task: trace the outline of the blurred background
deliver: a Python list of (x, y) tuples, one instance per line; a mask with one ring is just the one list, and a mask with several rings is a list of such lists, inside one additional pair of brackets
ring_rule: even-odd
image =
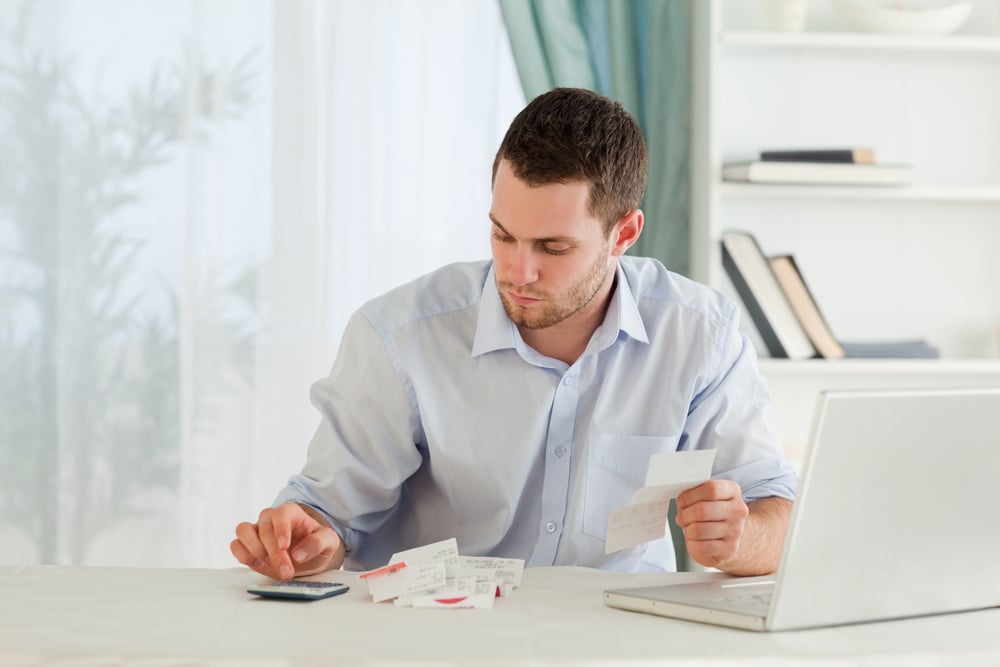
[(289, 0), (0, 0), (0, 562), (199, 567), (233, 566), (228, 547), (236, 522), (254, 518), (300, 466), (319, 417), (308, 401), (308, 386), (329, 370), (347, 317), (365, 300), (447, 262), (487, 258), (491, 163), (499, 138), (525, 101), (498, 3), (451, 0), (420, 2)]

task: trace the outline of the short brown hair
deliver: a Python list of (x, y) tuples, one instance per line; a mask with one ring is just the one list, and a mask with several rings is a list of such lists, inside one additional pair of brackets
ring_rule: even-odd
[(605, 233), (609, 234), (618, 220), (628, 212), (639, 207), (647, 181), (647, 151), (639, 126), (621, 104), (590, 90), (574, 88), (556, 88), (535, 98), (514, 118), (499, 147), (493, 165), (494, 181), (501, 160), (507, 160), (517, 178), (533, 186), (585, 180), (590, 186), (588, 208), (593, 215), (605, 222)]

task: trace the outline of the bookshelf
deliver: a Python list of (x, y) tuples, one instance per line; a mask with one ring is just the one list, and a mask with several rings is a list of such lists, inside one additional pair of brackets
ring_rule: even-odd
[(1000, 185), (949, 185), (939, 186), (915, 184), (909, 187), (900, 188), (844, 187), (787, 186), (759, 184), (723, 183), (719, 185), (720, 195), (725, 199), (751, 198), (772, 199), (806, 199), (812, 201), (835, 200), (905, 201), (935, 203), (989, 203), (1000, 204)]
[(812, 416), (818, 393), (821, 389), (838, 390), (873, 389), (891, 387), (936, 388), (987, 387), (1000, 386), (1000, 359), (957, 359), (869, 360), (849, 359), (833, 361), (815, 360), (790, 362), (776, 359), (760, 359), (760, 367), (768, 381), (774, 400), (768, 414), (769, 420), (780, 436), (786, 453), (793, 462), (800, 463), (812, 426)]
[[(806, 439), (816, 393), (823, 388), (865, 388), (897, 386), (1000, 386), (1000, 84), (1000, 1), (978, 0), (969, 20), (953, 35), (919, 36), (851, 32), (836, 19), (827, 0), (811, 0), (805, 31), (794, 33), (771, 32), (765, 29), (759, 3), (742, 0), (700, 0), (693, 5), (692, 276), (738, 298), (722, 268), (719, 238), (727, 228), (752, 232), (768, 254), (793, 254), (836, 336), (843, 340), (925, 339), (941, 349), (941, 360), (761, 360), (774, 397), (771, 420), (792, 449)], [(888, 187), (804, 186), (733, 183), (720, 180), (723, 162), (753, 159), (762, 148), (871, 147), (880, 162), (913, 164), (913, 185)], [(762, 358), (766, 353), (746, 313), (743, 323)]]

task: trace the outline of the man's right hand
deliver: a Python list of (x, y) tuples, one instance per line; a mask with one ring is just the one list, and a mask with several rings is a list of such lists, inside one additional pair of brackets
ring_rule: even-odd
[(236, 529), (237, 538), (231, 542), (230, 549), (237, 560), (259, 573), (275, 579), (286, 580), (294, 577), (313, 574), (340, 567), (344, 560), (345, 548), (338, 534), (313, 509), (294, 503), (286, 503), (274, 508), (263, 509), (256, 524), (245, 522), (239, 524)]

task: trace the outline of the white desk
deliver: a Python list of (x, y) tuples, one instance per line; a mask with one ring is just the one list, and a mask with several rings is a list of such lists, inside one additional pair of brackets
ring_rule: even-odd
[(243, 592), (253, 575), (245, 570), (167, 570), (30, 566), (22, 568), (0, 567), (0, 665), (230, 665), (284, 666), (326, 664), (362, 665), (551, 664), (724, 665), (829, 667), (841, 664), (862, 664), (867, 667), (1000, 666), (1000, 609), (832, 629), (769, 634), (759, 634), (609, 609), (603, 605), (602, 591), (607, 588), (710, 577), (718, 574), (625, 575), (578, 568), (542, 568), (525, 571), (522, 587), (489, 610), (447, 610), (398, 608), (389, 603), (371, 604), (365, 584), (349, 574), (334, 578), (353, 586), (345, 596), (305, 603), (257, 599)]

